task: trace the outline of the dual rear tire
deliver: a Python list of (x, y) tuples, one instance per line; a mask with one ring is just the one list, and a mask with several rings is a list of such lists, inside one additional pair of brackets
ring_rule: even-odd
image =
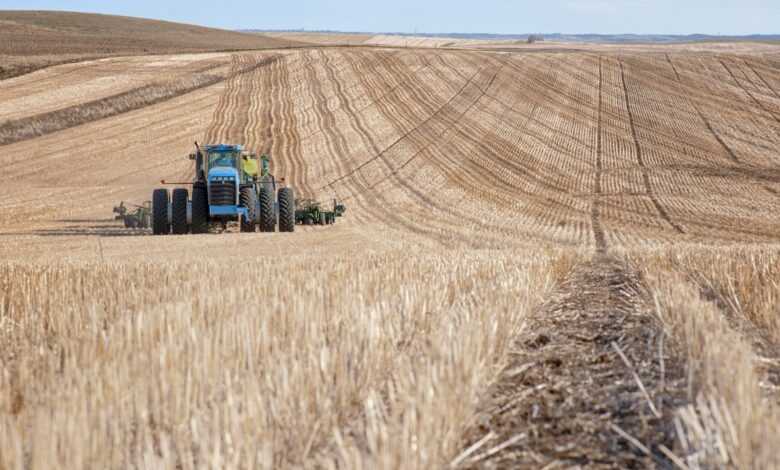
[(170, 200), (169, 191), (166, 189), (155, 189), (153, 193), (152, 208), (152, 227), (154, 235), (164, 235), (170, 233), (170, 225), (168, 221), (168, 205)]
[(261, 232), (274, 232), (276, 224), (276, 217), (274, 205), (273, 191), (261, 185), (258, 198), (259, 200), (259, 228)]
[[(167, 189), (156, 189), (153, 193), (151, 225), (154, 235), (162, 235), (171, 233), (181, 235), (186, 234), (191, 230), (193, 234), (208, 233), (209, 206), (206, 185), (197, 182), (192, 190), (191, 225), (187, 219), (188, 191), (184, 188), (173, 189), (172, 197)], [(274, 232), (276, 228), (277, 211), (274, 205), (274, 192), (261, 186), (259, 196), (252, 187), (241, 188), (240, 204), (248, 210), (249, 219), (241, 221), (241, 232), (255, 232), (254, 221), (259, 220), (260, 232)], [(283, 188), (278, 191), (278, 220), (280, 232), (295, 232), (295, 210), (294, 193), (292, 188)], [(170, 221), (168, 215), (169, 203), (171, 207)], [(258, 217), (258, 207), (260, 212)]]
[(175, 235), (186, 235), (189, 231), (189, 227), (187, 217), (188, 191), (184, 188), (177, 188), (173, 190), (172, 205), (172, 218), (171, 223), (172, 233)]
[[(183, 188), (174, 189), (172, 199), (168, 190), (163, 188), (154, 190), (153, 194), (152, 221), (152, 229), (154, 235), (165, 235), (171, 233), (180, 235), (188, 233), (189, 229), (187, 218), (188, 191)], [(168, 207), (170, 203), (171, 207), (171, 216), (169, 221)]]
[(286, 187), (279, 190), (278, 195), (279, 217), (279, 232), (294, 232), (295, 226), (295, 210), (294, 193), (292, 188)]
[(191, 230), (193, 234), (202, 234), (208, 232), (209, 224), (208, 220), (209, 216), (209, 209), (207, 188), (205, 184), (201, 182), (193, 184), (192, 205)]
[(257, 219), (256, 215), (257, 205), (257, 195), (253, 187), (242, 187), (240, 193), (240, 197), (239, 201), (240, 205), (246, 208), (248, 213), (248, 218), (241, 218), (240, 227), (241, 232), (255, 232), (255, 222)]

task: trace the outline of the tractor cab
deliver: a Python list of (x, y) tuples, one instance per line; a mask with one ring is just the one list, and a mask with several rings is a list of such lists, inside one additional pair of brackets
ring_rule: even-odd
[(196, 161), (196, 179), (200, 181), (208, 181), (212, 179), (211, 176), (216, 176), (215, 173), (220, 176), (231, 175), (237, 180), (242, 170), (241, 160), (242, 154), (242, 147), (239, 145), (230, 145), (221, 144), (217, 145), (207, 145), (202, 148), (198, 147), (198, 151), (189, 157)]

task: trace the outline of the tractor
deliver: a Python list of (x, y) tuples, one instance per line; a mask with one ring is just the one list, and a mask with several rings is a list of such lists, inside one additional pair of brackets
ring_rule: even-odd
[(152, 214), (152, 228), (155, 235), (170, 234), (207, 233), (211, 225), (219, 224), (226, 230), (228, 222), (238, 221), (241, 232), (254, 232), (258, 225), (261, 232), (274, 232), (278, 224), (279, 232), (293, 232), (295, 227), (295, 203), (293, 189), (289, 187), (277, 187), (276, 178), (271, 174), (267, 157), (263, 156), (260, 161), (260, 171), (258, 175), (258, 159), (256, 155), (244, 152), (242, 146), (221, 144), (200, 146), (195, 142), (196, 152), (189, 156), (195, 163), (195, 175), (192, 183), (192, 197), (190, 201), (187, 188), (175, 188), (170, 196), (167, 188), (155, 189), (153, 193)]

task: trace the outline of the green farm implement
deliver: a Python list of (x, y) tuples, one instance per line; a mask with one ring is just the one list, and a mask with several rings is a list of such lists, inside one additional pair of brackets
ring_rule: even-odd
[(151, 224), (151, 216), (152, 212), (151, 205), (151, 201), (147, 201), (142, 205), (129, 204), (134, 210), (130, 211), (123, 201), (119, 205), (113, 208), (113, 213), (117, 214), (114, 220), (122, 220), (124, 224), (125, 228), (140, 229), (150, 228)]
[(333, 200), (332, 210), (325, 210), (319, 202), (311, 199), (301, 199), (296, 201), (295, 219), (297, 224), (308, 225), (326, 225), (335, 224), (337, 217), (342, 217), (346, 210), (344, 204), (339, 203), (335, 200)]

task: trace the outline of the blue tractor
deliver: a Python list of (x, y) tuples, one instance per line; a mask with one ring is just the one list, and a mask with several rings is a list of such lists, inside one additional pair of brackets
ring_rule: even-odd
[(201, 147), (196, 143), (196, 152), (189, 156), (195, 163), (195, 176), (192, 186), (192, 200), (186, 188), (175, 188), (170, 195), (168, 189), (154, 189), (152, 204), (152, 228), (155, 235), (170, 234), (207, 233), (211, 224), (221, 224), (224, 229), (231, 220), (239, 222), (241, 232), (254, 232), (258, 225), (261, 232), (275, 232), (278, 224), (279, 232), (293, 232), (295, 227), (295, 203), (293, 190), (289, 187), (277, 188), (276, 178), (270, 174), (268, 160), (264, 156), (259, 163), (256, 155), (245, 153), (240, 145), (208, 145)]

